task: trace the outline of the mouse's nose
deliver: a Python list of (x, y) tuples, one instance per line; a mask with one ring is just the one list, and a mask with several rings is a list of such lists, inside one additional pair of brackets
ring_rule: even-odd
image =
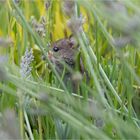
[(52, 59), (53, 55), (53, 52), (52, 51), (48, 51), (47, 55), (49, 59)]
[(53, 57), (53, 52), (52, 51), (48, 51), (47, 54), (48, 59), (53, 60), (54, 56)]

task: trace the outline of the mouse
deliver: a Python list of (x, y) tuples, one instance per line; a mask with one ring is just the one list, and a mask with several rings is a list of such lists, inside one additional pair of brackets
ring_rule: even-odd
[[(71, 36), (68, 38), (63, 38), (56, 41), (52, 43), (51, 48), (51, 49), (48, 53), (48, 57), (51, 62), (55, 65), (55, 67), (59, 74), (61, 74), (62, 73), (64, 69), (64, 65), (66, 65), (73, 70), (74, 70), (74, 69), (76, 65), (76, 61), (78, 53), (79, 53), (78, 44), (75, 39)], [(69, 71), (68, 73), (70, 73)]]
[[(71, 83), (73, 91), (74, 92), (78, 91), (77, 90), (78, 83), (77, 79), (76, 79), (74, 74), (78, 71), (79, 73), (75, 75), (79, 78), (79, 76), (81, 81), (82, 77), (82, 73), (84, 72), (83, 67), (82, 61), (80, 55), (80, 47), (76, 39), (71, 35), (71, 36), (63, 38), (60, 39), (52, 43), (50, 48), (51, 48), (49, 52), (48, 53), (48, 59), (52, 62), (50, 63), (54, 64), (55, 68), (59, 74), (60, 78), (64, 74), (63, 80), (66, 85), (70, 85), (70, 83)], [(71, 69), (72, 70), (67, 69), (67, 67)]]

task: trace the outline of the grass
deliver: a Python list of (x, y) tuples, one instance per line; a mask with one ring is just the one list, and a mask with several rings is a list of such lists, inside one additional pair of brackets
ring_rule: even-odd
[[(36, 0), (32, 1), (24, 1), (9, 0), (0, 2), (0, 14), (1, 18), (0, 27), (0, 139), (7, 139), (69, 139), (140, 139), (139, 131), (140, 123), (140, 76), (140, 68), (139, 41), (140, 32), (139, 24), (140, 4), (139, 0), (130, 0), (118, 2), (90, 0), (79, 0), (75, 1), (74, 9), (70, 10), (70, 5), (63, 5), (63, 2), (59, 0), (45, 1)], [(83, 25), (83, 30), (78, 30), (82, 25), (77, 26), (75, 19), (72, 25), (76, 26), (73, 33), (78, 41), (80, 48), (79, 56), (82, 58), (84, 67), (88, 73), (90, 78), (87, 84), (85, 73), (79, 84), (79, 89), (76, 93), (72, 92), (72, 88), (70, 84), (66, 85), (61, 76), (47, 57), (47, 53), (50, 49), (49, 44), (68, 35), (72, 34), (73, 30), (67, 26), (67, 22), (72, 16), (65, 12), (63, 8), (66, 8), (67, 12), (72, 12), (76, 19), (82, 14), (86, 19)], [(28, 60), (23, 59), (26, 55), (27, 48), (32, 50), (33, 60), (30, 60), (31, 65), (28, 65), (28, 75), (22, 78), (21, 69), (26, 68), (20, 65)], [(66, 65), (66, 69), (75, 73), (75, 71)], [(41, 59), (45, 56), (46, 60)], [(44, 6), (47, 1), (47, 7)]]

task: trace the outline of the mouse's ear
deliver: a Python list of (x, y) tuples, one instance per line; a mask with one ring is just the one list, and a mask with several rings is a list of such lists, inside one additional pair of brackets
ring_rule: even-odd
[(69, 38), (69, 44), (71, 48), (76, 48), (78, 46), (78, 42), (77, 41), (73, 35), (70, 35)]

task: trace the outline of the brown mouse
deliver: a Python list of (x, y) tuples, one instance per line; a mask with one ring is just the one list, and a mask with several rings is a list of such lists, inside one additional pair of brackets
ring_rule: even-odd
[[(76, 92), (77, 84), (78, 83), (75, 79), (73, 75), (74, 75), (75, 71), (77, 71), (76, 67), (77, 68), (79, 65), (79, 72), (82, 73), (82, 68), (83, 67), (81, 61), (82, 63), (81, 59), (80, 61), (77, 60), (79, 59), (78, 56), (80, 52), (79, 50), (79, 46), (76, 40), (73, 36), (71, 36), (67, 38), (63, 38), (58, 40), (53, 43), (52, 43), (51, 47), (51, 51), (48, 53), (48, 57), (50, 61), (54, 64), (57, 71), (60, 75), (61, 78), (65, 68), (65, 72), (64, 77), (63, 79), (65, 84), (68, 85), (71, 83), (73, 90), (73, 92)], [(66, 68), (69, 67), (72, 71)], [(79, 78), (79, 74), (77, 77)], [(81, 73), (81, 78), (82, 76), (82, 74)], [(78, 64), (79, 61), (80, 64)]]
[(79, 51), (78, 46), (76, 42), (73, 37), (68, 37), (70, 38), (65, 38), (55, 41), (57, 42), (52, 43), (52, 48), (50, 52), (49, 50), (48, 57), (53, 64), (55, 64), (56, 69), (60, 74), (62, 73), (64, 69), (64, 65), (62, 64), (65, 64), (71, 68), (74, 69), (74, 68), (76, 64), (76, 58)]

